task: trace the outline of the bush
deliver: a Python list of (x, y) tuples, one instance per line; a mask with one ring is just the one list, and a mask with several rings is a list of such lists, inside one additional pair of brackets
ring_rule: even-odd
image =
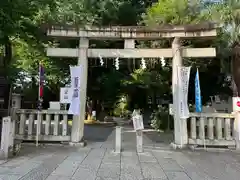
[(150, 119), (151, 117), (151, 125), (154, 129), (159, 130), (164, 130), (168, 129), (168, 122), (169, 124), (169, 128), (172, 129), (173, 127), (173, 117), (169, 115), (168, 109), (167, 107), (159, 106), (157, 110), (152, 113)]
[(127, 109), (127, 105), (128, 106), (126, 99), (125, 101), (125, 98), (121, 97), (115, 104), (113, 112), (114, 116), (119, 117), (128, 118), (130, 117), (132, 112)]

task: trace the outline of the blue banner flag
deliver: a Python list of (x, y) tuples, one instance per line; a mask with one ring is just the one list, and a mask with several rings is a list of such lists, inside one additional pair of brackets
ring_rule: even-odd
[(195, 100), (196, 112), (200, 112), (198, 113), (202, 112), (202, 108), (201, 93), (200, 86), (199, 75), (198, 68), (196, 73), (195, 80)]

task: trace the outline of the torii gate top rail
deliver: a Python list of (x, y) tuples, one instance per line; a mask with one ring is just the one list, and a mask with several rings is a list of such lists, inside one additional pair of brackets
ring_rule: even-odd
[(153, 28), (144, 26), (123, 26), (101, 27), (90, 27), (86, 26), (84, 27), (64, 25), (63, 26), (59, 25), (48, 25), (47, 29), (47, 34), (48, 36), (76, 38), (77, 37), (83, 37), (91, 39), (129, 39), (144, 39), (146, 40), (179, 37), (183, 38), (206, 37), (212, 37), (216, 36), (216, 31), (217, 25), (213, 23), (204, 23), (202, 24), (197, 24), (180, 26), (166, 25)]

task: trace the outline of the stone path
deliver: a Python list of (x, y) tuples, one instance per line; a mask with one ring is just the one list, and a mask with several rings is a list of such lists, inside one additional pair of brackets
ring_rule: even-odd
[(124, 134), (123, 139), (125, 149), (120, 155), (113, 152), (112, 144), (114, 137), (114, 131), (107, 129), (103, 129), (106, 136), (100, 134), (95, 142), (93, 136), (94, 131), (91, 132), (92, 140), (90, 135), (86, 135), (90, 140), (88, 146), (84, 148), (80, 148), (57, 145), (42, 146), (37, 148), (32, 145), (25, 145), (21, 155), (7, 162), (1, 162), (0, 169), (0, 180), (228, 180), (239, 180), (240, 172), (240, 153), (228, 151), (207, 151), (199, 150), (194, 152), (189, 150), (179, 151), (174, 151), (168, 148), (164, 140), (158, 140), (157, 135), (150, 131), (145, 133), (144, 144), (145, 149), (144, 153), (136, 153), (134, 145), (134, 133), (128, 128)]

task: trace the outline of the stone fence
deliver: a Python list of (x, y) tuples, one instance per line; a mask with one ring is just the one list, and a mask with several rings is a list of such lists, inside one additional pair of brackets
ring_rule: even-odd
[(239, 140), (238, 125), (238, 120), (237, 115), (226, 113), (191, 113), (189, 120), (188, 118), (189, 123), (188, 142), (189, 145), (194, 145), (215, 146), (219, 146), (236, 147)]
[[(1, 148), (1, 154), (4, 158), (8, 157), (9, 151), (14, 148), (15, 141), (35, 141), (38, 135), (38, 141), (57, 142), (71, 142), (72, 117), (69, 116), (67, 111), (61, 110), (43, 110), (40, 112), (36, 110), (32, 109), (18, 109), (14, 111), (11, 117), (5, 117), (2, 119)], [(238, 114), (218, 113), (190, 113), (190, 117), (188, 120), (188, 144), (186, 145), (191, 145), (195, 146), (199, 145), (210, 146), (224, 146), (237, 148), (239, 147)]]

